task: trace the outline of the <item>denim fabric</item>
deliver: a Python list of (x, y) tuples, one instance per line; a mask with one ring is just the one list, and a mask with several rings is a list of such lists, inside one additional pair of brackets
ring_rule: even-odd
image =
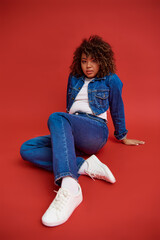
[[(126, 130), (125, 121), (124, 107), (122, 97), (122, 89), (123, 85), (121, 81), (117, 75), (115, 74), (111, 74), (101, 78), (94, 78), (88, 85), (88, 99), (91, 110), (92, 108), (93, 115), (98, 115), (107, 111), (110, 106), (110, 111), (113, 122), (115, 129), (114, 136), (119, 140), (121, 139), (127, 134), (128, 130)], [(83, 85), (84, 84), (85, 76), (79, 77), (80, 78), (70, 75), (69, 76), (68, 80), (67, 93), (67, 108), (66, 110), (68, 113), (76, 97)]]
[(20, 153), (23, 159), (31, 162), (45, 169), (49, 170), (53, 170), (56, 184), (60, 186), (62, 177), (67, 176), (71, 176), (76, 179), (79, 177), (78, 170), (85, 160), (81, 157), (85, 154), (93, 154), (100, 150), (105, 144), (108, 138), (108, 128), (104, 120), (98, 117), (89, 114), (83, 113), (79, 113), (71, 114), (60, 112), (55, 113), (51, 114), (48, 120), (48, 126), (50, 131), (50, 135), (36, 137), (27, 141), (21, 146)]

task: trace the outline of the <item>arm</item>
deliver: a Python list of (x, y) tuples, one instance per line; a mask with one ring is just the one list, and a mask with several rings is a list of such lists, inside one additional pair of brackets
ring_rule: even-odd
[(126, 145), (138, 145), (146, 143), (143, 141), (133, 139), (129, 139), (127, 138), (127, 134), (128, 130), (126, 130), (125, 123), (124, 104), (123, 105), (122, 94), (122, 89), (123, 85), (121, 81), (116, 74), (112, 74), (114, 75), (111, 75), (110, 80), (109, 87), (110, 85), (110, 94), (109, 98), (110, 108), (111, 115), (115, 129), (114, 135), (120, 142)]
[(117, 75), (116, 74), (112, 74), (109, 78), (109, 91), (110, 89), (109, 96), (109, 101), (110, 111), (111, 115), (115, 130), (114, 133), (115, 137), (119, 140), (120, 140), (127, 136), (126, 135), (128, 131), (126, 128), (125, 123), (125, 119), (124, 106), (122, 98), (122, 89), (123, 85), (121, 81)]

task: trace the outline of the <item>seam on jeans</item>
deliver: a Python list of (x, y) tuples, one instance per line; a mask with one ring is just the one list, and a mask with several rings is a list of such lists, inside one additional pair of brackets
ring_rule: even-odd
[(76, 172), (78, 172), (80, 168), (85, 161), (85, 159), (81, 158), (84, 160), (80, 162), (77, 166), (78, 171)]
[[(106, 143), (108, 138), (108, 135), (107, 135), (107, 138), (105, 134), (103, 136), (104, 137), (104, 140), (101, 145), (99, 146), (99, 148), (95, 151), (95, 153), (98, 152)], [(103, 132), (104, 133), (104, 132)]]
[(78, 179), (75, 175), (70, 172), (65, 172), (65, 173), (57, 175), (56, 177), (55, 175), (55, 181), (54, 181), (56, 185), (58, 185), (57, 182), (58, 181), (62, 178), (68, 176), (70, 176), (77, 180)]
[(98, 150), (95, 151), (97, 152), (104, 146), (107, 141), (106, 138), (102, 143), (98, 149)]
[(66, 160), (67, 164), (69, 171), (71, 171), (70, 168), (68, 158), (68, 150), (66, 144), (66, 138), (65, 134), (63, 120), (61, 115), (61, 119), (64, 133), (65, 141), (64, 140), (64, 145), (66, 149), (67, 158), (66, 156), (66, 158), (67, 162)]
[(65, 173), (61, 173), (55, 176), (55, 178), (56, 180), (60, 178), (68, 175), (73, 176), (77, 179), (77, 177), (73, 174), (70, 172), (63, 172)]
[(118, 135), (116, 134), (114, 134), (117, 139), (120, 140), (122, 140), (120, 139), (127, 135), (128, 131), (127, 129), (126, 131)]

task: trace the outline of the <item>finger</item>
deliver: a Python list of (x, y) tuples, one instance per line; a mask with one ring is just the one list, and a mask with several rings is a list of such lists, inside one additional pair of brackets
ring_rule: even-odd
[(145, 144), (145, 142), (143, 141), (139, 141), (138, 144)]
[(128, 143), (125, 145), (132, 146), (136, 146), (140, 144), (136, 143), (132, 142), (133, 143)]
[(132, 145), (136, 146), (140, 144), (140, 142), (138, 141), (134, 141), (129, 144)]

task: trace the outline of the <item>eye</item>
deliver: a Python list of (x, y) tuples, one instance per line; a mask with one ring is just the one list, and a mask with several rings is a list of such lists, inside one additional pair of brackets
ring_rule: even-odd
[(86, 63), (86, 60), (82, 60), (81, 63), (84, 63), (82, 64)]
[(96, 59), (92, 59), (92, 62), (97, 62), (97, 60)]

